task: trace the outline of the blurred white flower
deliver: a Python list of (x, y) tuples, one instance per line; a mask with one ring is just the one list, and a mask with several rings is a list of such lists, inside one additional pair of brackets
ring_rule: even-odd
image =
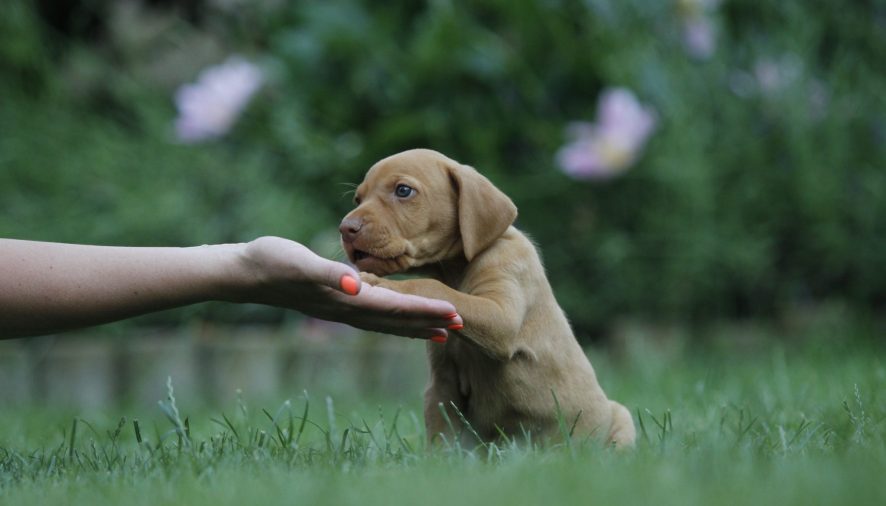
[(807, 87), (808, 91), (810, 108), (809, 111), (816, 120), (821, 120), (827, 117), (829, 108), (830, 98), (829, 90), (823, 82), (816, 79), (811, 79)]
[(770, 104), (781, 104), (787, 97), (804, 99), (808, 103), (807, 111), (813, 119), (820, 120), (827, 116), (830, 103), (830, 92), (825, 83), (809, 74), (800, 57), (793, 53), (787, 53), (780, 56), (770, 56), (758, 58), (749, 70), (734, 70), (729, 76), (729, 88), (736, 96), (746, 99), (757, 97), (762, 98)]
[(197, 142), (222, 136), (229, 131), (254, 94), (262, 85), (264, 77), (259, 67), (237, 56), (232, 56), (223, 63), (203, 70), (195, 83), (183, 85), (176, 91), (175, 100), (179, 113), (175, 123), (177, 138), (183, 142)]
[(653, 111), (639, 103), (631, 91), (622, 88), (606, 89), (600, 96), (596, 123), (576, 122), (569, 125), (567, 132), (571, 138), (571, 142), (561, 148), (556, 155), (558, 164), (565, 173), (577, 179), (605, 179), (623, 173), (636, 161), (656, 125), (656, 117)]
[(687, 51), (692, 57), (703, 60), (711, 57), (716, 50), (717, 42), (716, 27), (712, 15), (720, 0), (678, 0), (678, 11), (682, 21), (683, 41)]
[(762, 94), (772, 96), (791, 88), (800, 82), (803, 74), (802, 65), (798, 57), (792, 54), (788, 54), (776, 59), (762, 59), (755, 62), (753, 69), (753, 73)]

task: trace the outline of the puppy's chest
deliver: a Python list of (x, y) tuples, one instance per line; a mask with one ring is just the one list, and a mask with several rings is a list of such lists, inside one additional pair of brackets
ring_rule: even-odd
[(471, 343), (459, 337), (447, 347), (447, 353), (455, 367), (459, 393), (466, 399), (477, 395), (484, 396), (483, 391), (492, 387), (497, 382), (496, 378), (501, 375), (504, 364), (495, 361), (484, 355), (481, 350)]
[(457, 382), (460, 395), (471, 404), (479, 403), (489, 408), (502, 403), (506, 403), (511, 399), (514, 387), (525, 382), (515, 379), (528, 377), (537, 374), (537, 365), (527, 360), (520, 358), (504, 361), (499, 361), (489, 357), (475, 345), (464, 339), (459, 338), (451, 341), (446, 350), (454, 369), (454, 378)]

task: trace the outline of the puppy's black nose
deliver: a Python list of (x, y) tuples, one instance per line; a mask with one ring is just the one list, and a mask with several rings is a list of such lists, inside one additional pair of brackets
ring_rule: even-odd
[(357, 235), (364, 225), (362, 218), (351, 217), (351, 218), (346, 217), (340, 224), (339, 229), (343, 240), (350, 243), (356, 239)]

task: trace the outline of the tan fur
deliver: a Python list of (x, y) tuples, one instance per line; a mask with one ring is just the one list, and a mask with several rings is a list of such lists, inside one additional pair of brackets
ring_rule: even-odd
[[(580, 437), (590, 434), (618, 447), (632, 446), (636, 433), (631, 415), (622, 405), (607, 399), (584, 352), (575, 339), (566, 317), (556, 302), (535, 247), (525, 235), (511, 225), (518, 214), (512, 201), (477, 171), (430, 150), (410, 150), (375, 163), (356, 192), (357, 207), (342, 220), (343, 245), (350, 258), (362, 272), (363, 281), (400, 292), (447, 300), (454, 304), (465, 322), (462, 331), (451, 331), (447, 344), (427, 343), (431, 377), (425, 395), (425, 421), (429, 439), (451, 431), (439, 408), (442, 403), (451, 422), (461, 431), (456, 407), (481, 437), (486, 441), (498, 439), (501, 431), (510, 436), (531, 433), (533, 438), (558, 439), (564, 423)], [(429, 277), (394, 281), (376, 277), (403, 272), (417, 273)], [(400, 183), (413, 188), (415, 193), (404, 199), (394, 194)], [(560, 407), (561, 418), (557, 416), (556, 402)]]

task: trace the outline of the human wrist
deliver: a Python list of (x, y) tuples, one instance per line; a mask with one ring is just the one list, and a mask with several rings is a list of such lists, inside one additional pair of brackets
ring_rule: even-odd
[(249, 295), (258, 283), (253, 267), (247, 257), (247, 243), (224, 244), (206, 245), (194, 248), (198, 253), (201, 261), (207, 269), (207, 299), (231, 302), (249, 302)]

